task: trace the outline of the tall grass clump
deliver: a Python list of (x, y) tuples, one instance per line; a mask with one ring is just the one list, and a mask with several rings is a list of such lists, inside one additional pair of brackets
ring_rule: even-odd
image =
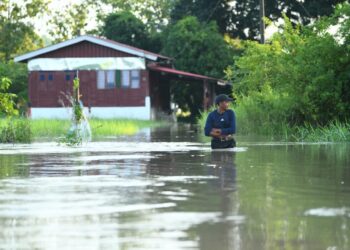
[(6, 119), (1, 119), (0, 122), (0, 142), (3, 143), (29, 143), (32, 141), (33, 137), (29, 120), (24, 118), (10, 118)]
[(326, 126), (314, 126), (307, 124), (303, 126), (299, 126), (292, 128), (293, 132), (291, 136), (291, 140), (310, 142), (350, 142), (350, 123), (346, 122), (333, 121)]

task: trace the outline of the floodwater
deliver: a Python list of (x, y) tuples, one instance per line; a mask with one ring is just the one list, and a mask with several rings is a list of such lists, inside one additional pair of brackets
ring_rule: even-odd
[(94, 141), (78, 148), (71, 148), (51, 143), (40, 142), (27, 145), (0, 145), (0, 249), (155, 249), (196, 249), (211, 250), (252, 249), (323, 249), (327, 250), (350, 249), (350, 144), (325, 144), (275, 143), (238, 137), (238, 148), (228, 151), (211, 151), (208, 143), (203, 142), (197, 132), (188, 127), (182, 128), (173, 127), (144, 131), (132, 137), (106, 138)]

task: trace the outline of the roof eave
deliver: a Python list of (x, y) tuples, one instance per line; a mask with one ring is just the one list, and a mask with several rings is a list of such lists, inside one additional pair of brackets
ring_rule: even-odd
[(160, 57), (156, 55), (141, 51), (135, 50), (131, 48), (122, 45), (114, 44), (111, 43), (107, 41), (93, 37), (84, 35), (86, 36), (81, 36), (53, 45), (34, 51), (15, 57), (14, 60), (16, 62), (23, 62), (39, 56), (68, 46), (84, 41), (88, 41), (92, 43), (96, 44), (110, 48), (130, 54), (145, 58), (153, 61), (157, 61), (159, 57), (160, 58), (165, 59), (171, 59), (164, 56)]

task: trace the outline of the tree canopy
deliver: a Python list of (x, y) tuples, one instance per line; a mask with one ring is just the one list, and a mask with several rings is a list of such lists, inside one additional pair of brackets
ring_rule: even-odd
[[(177, 69), (198, 73), (218, 78), (224, 78), (224, 70), (231, 62), (235, 52), (234, 48), (227, 43), (222, 35), (218, 32), (218, 28), (215, 22), (211, 22), (207, 25), (201, 24), (196, 17), (188, 16), (168, 28), (163, 34), (163, 47), (162, 54), (175, 58), (175, 65)], [(187, 105), (192, 114), (198, 114), (203, 96), (201, 90), (202, 84), (176, 84), (173, 90), (175, 101), (183, 105), (183, 107)]]
[(147, 49), (148, 45), (148, 34), (146, 30), (146, 26), (142, 22), (142, 21), (135, 17), (132, 13), (127, 11), (122, 11), (124, 12), (113, 13), (109, 15), (105, 18), (104, 23), (101, 29), (101, 34), (109, 39), (113, 40), (133, 46), (140, 48)]
[[(114, 0), (100, 0), (102, 3), (107, 4), (112, 6), (113, 10), (112, 12), (118, 12), (125, 11), (133, 13), (136, 17), (143, 21), (146, 26), (148, 31), (152, 33), (156, 32), (161, 30), (167, 25), (171, 10), (175, 0)], [(99, 11), (103, 17), (103, 10), (99, 10)], [(99, 5), (98, 2), (94, 4)]]
[(88, 3), (85, 2), (80, 4), (72, 4), (74, 5), (67, 4), (61, 9), (54, 12), (51, 19), (50, 18), (50, 23), (52, 27), (49, 31), (49, 33), (53, 39), (53, 43), (57, 43), (71, 38), (79, 35), (84, 32), (87, 24), (89, 11), (89, 6), (92, 6)]
[[(309, 0), (300, 1), (294, 0), (281, 1), (269, 0), (265, 0), (265, 9), (266, 17), (272, 21), (276, 21), (282, 17), (282, 15), (286, 15), (290, 19), (293, 24), (300, 24), (305, 25), (322, 16), (326, 16), (331, 15), (336, 5), (336, 4), (344, 2), (344, 0), (323, 0), (325, 1)], [(256, 39), (259, 34), (259, 24), (260, 20), (259, 11), (260, 10), (259, 1), (255, 0), (238, 0), (233, 3), (231, 19), (229, 27), (231, 36), (243, 39)]]
[(180, 20), (188, 16), (195, 16), (199, 21), (203, 23), (207, 23), (211, 21), (215, 21), (218, 26), (218, 30), (222, 33), (224, 33), (228, 31), (230, 27), (232, 7), (230, 5), (231, 0), (215, 0), (217, 1), (209, 0), (199, 0), (195, 1), (181, 0), (175, 1), (175, 2), (170, 14), (171, 23), (175, 23)]
[(1, 102), (0, 109), (0, 115), (7, 115), (9, 116), (18, 114), (18, 112), (15, 108), (14, 98), (17, 96), (14, 94), (8, 93), (8, 90), (11, 84), (11, 80), (7, 78), (0, 78), (0, 104)]
[[(280, 126), (282, 122), (292, 125), (301, 125), (305, 123), (326, 125), (335, 120), (345, 121), (349, 118), (350, 106), (350, 86), (349, 75), (350, 67), (349, 50), (350, 4), (339, 5), (336, 12), (332, 17), (319, 20), (311, 26), (306, 27), (301, 26), (293, 27), (291, 22), (286, 16), (282, 33), (276, 33), (269, 43), (263, 45), (256, 42), (248, 42), (244, 53), (235, 63), (234, 67), (228, 72), (234, 83), (234, 93), (238, 96), (237, 109), (244, 121), (254, 121), (257, 130), (267, 124), (271, 126)], [(339, 28), (336, 36), (332, 35), (331, 29)]]
[(13, 1), (5, 0), (0, 1), (0, 59), (7, 61), (9, 61), (13, 55), (23, 53), (37, 48), (42, 46), (42, 39), (35, 33), (33, 24), (27, 20), (42, 14), (43, 11), (47, 10), (47, 6), (48, 2), (45, 0), (29, 0), (25, 4)]

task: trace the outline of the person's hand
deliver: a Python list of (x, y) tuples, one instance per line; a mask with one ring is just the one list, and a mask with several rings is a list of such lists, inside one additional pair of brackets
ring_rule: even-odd
[(212, 129), (212, 130), (210, 134), (214, 137), (220, 137), (221, 135), (221, 129)]

